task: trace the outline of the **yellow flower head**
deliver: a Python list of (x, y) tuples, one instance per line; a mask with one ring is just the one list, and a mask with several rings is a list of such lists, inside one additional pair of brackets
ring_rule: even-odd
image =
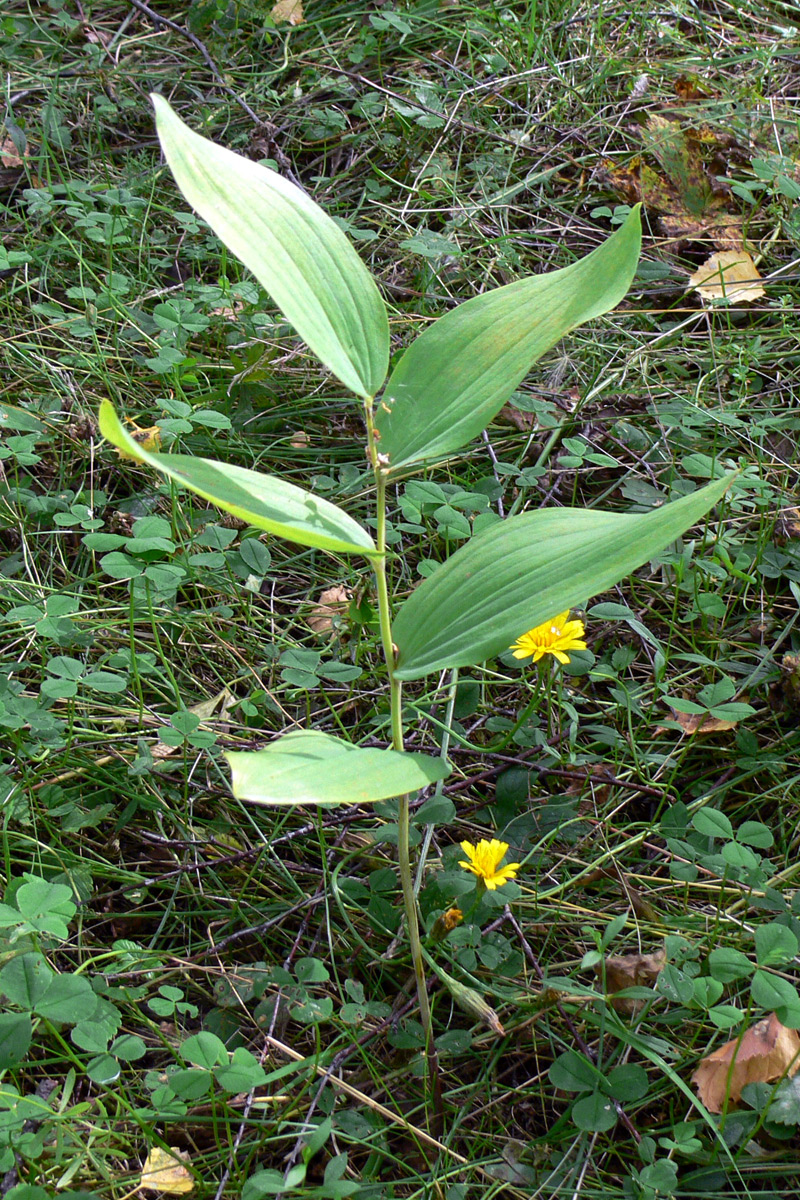
[(460, 860), (459, 865), (475, 874), (485, 885), (488, 890), (494, 890), (515, 877), (520, 866), (520, 863), (511, 863), (501, 868), (499, 865), (509, 848), (508, 843), (494, 839), (480, 841), (474, 846), (466, 841), (459, 843), (469, 861)]
[(532, 656), (532, 661), (536, 662), (547, 654), (551, 655), (564, 665), (570, 662), (568, 651), (587, 649), (584, 623), (579, 620), (569, 620), (569, 609), (539, 626), (520, 636), (511, 648), (515, 658), (522, 659)]

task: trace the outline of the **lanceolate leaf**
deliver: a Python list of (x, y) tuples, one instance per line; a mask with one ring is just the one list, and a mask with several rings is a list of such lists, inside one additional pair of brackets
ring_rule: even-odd
[(360, 395), (373, 395), (384, 381), (388, 364), (389, 336), (386, 310), (372, 277), (337, 224), (301, 190), (270, 169), (238, 155), (195, 133), (177, 116), (163, 97), (152, 95), (158, 133), (167, 162), (185, 198), (234, 254), (250, 269), (310, 348), (348, 388)]
[(446, 777), (450, 769), (443, 759), (420, 754), (358, 747), (329, 735), (313, 731), (286, 734), (263, 750), (250, 752), (231, 752), (225, 755), (231, 767), (233, 793), (238, 798), (270, 805), (310, 804), (326, 807), (344, 804), (364, 804), (415, 791)]
[(553, 344), (578, 325), (615, 307), (626, 294), (638, 263), (641, 241), (639, 207), (628, 216), (624, 225), (588, 256), (565, 268), (516, 282), (473, 298), (440, 318), (411, 344), (392, 373), (375, 419), (381, 436), (381, 453), (389, 457), (391, 472), (398, 472), (423, 459), (440, 459), (464, 446), (492, 420), (538, 359)]
[(99, 416), (100, 431), (110, 442), (127, 455), (154, 468), (181, 485), (252, 525), (297, 543), (340, 553), (358, 553), (368, 557), (377, 553), (372, 537), (362, 526), (337, 506), (279, 478), (232, 465), (187, 455), (154, 453), (145, 450), (122, 426), (111, 403), (105, 399), (101, 405)]
[(415, 679), (444, 667), (475, 665), (506, 650), (519, 635), (614, 585), (673, 541), (715, 505), (735, 476), (729, 475), (657, 510), (644, 514), (620, 514), (584, 509), (546, 509), (512, 518), (477, 535), (420, 584), (400, 609), (392, 635), (399, 652), (396, 674), (400, 679)]

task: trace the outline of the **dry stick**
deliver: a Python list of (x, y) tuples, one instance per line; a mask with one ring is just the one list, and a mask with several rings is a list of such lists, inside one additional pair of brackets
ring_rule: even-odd
[[(362, 1103), (391, 1123), (404, 1129), (408, 1134), (422, 1143), (448, 1156), (455, 1161), (466, 1166), (472, 1165), (470, 1160), (462, 1156), (443, 1143), (409, 1122), (405, 1118), (379, 1103), (366, 1094), (345, 1081), (334, 1077), (330, 1077), (331, 1084), (346, 1095)], [(271, 1035), (264, 1035), (269, 1046), (296, 1062), (307, 1062), (308, 1058)], [(313, 1064), (313, 1068), (317, 1075), (324, 1078), (328, 1075), (328, 1069), (319, 1064)]]
[[(546, 986), (546, 979), (541, 967), (518, 922), (511, 912), (510, 908), (507, 904), (504, 910), (505, 921), (509, 922), (517, 935), (526, 957), (542, 984)], [(556, 1008), (570, 1032), (576, 1045), (589, 1060), (596, 1065), (596, 1056), (579, 1033), (572, 1020), (557, 997), (554, 1002)], [(641, 1136), (618, 1101), (614, 1098), (613, 1103), (619, 1119), (638, 1145), (641, 1140)]]

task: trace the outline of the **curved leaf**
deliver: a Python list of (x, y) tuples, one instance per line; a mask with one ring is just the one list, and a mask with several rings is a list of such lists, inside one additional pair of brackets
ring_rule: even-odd
[(363, 527), (340, 508), (282, 479), (236, 466), (188, 455), (155, 453), (145, 450), (122, 426), (110, 401), (103, 399), (99, 414), (99, 427), (103, 436), (126, 455), (154, 468), (174, 481), (252, 525), (297, 543), (339, 553), (358, 553), (368, 557), (377, 553), (372, 537)]
[(420, 754), (358, 747), (329, 735), (314, 731), (288, 733), (261, 751), (226, 753), (232, 772), (232, 791), (237, 798), (270, 805), (310, 804), (327, 807), (343, 804), (365, 804), (415, 791), (446, 777), (451, 769), (443, 759)]
[(671, 543), (715, 505), (735, 476), (729, 474), (694, 493), (646, 514), (621, 514), (585, 509), (548, 509), (513, 517), (478, 534), (420, 584), (400, 609), (391, 634), (399, 652), (395, 673), (401, 680), (415, 679), (445, 667), (474, 665), (505, 651), (519, 635), (612, 586)]
[(437, 320), (410, 345), (393, 371), (375, 417), (381, 440), (381, 453), (388, 456), (391, 474), (424, 459), (441, 459), (469, 442), (491, 421), (543, 353), (576, 326), (615, 307), (626, 294), (637, 265), (642, 240), (638, 205), (622, 226), (591, 254), (565, 268), (519, 281), (468, 300)]
[(374, 395), (384, 381), (388, 365), (389, 337), (387, 313), (374, 280), (341, 229), (310, 197), (271, 169), (238, 155), (191, 131), (161, 95), (152, 94), (157, 130), (167, 162), (184, 197), (228, 247), (250, 269), (309, 347), (349, 389), (360, 395)]

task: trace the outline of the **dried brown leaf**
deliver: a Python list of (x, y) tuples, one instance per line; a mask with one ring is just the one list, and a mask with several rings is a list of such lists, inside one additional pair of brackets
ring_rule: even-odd
[(741, 1037), (732, 1040), (701, 1060), (692, 1078), (702, 1102), (711, 1113), (721, 1113), (727, 1099), (739, 1101), (743, 1089), (748, 1083), (773, 1082), (787, 1075), (792, 1078), (800, 1068), (800, 1037), (797, 1032), (782, 1025), (776, 1014), (772, 1014), (747, 1028)]
[(707, 260), (689, 279), (689, 286), (694, 287), (703, 299), (712, 301), (725, 300), (730, 304), (742, 303), (762, 298), (766, 293), (760, 282), (761, 277), (749, 253), (743, 249), (722, 251), (712, 254)]
[(800, 653), (787, 653), (782, 656), (780, 667), (781, 675), (779, 680), (769, 686), (769, 704), (772, 710), (786, 717), (790, 716), (796, 718), (800, 710)]
[(317, 603), (313, 608), (307, 619), (307, 623), (314, 633), (321, 634), (329, 632), (333, 627), (334, 618), (339, 617), (346, 613), (353, 593), (343, 585), (337, 585), (323, 591), (320, 595)]
[(735, 728), (738, 722), (734, 720), (726, 720), (703, 714), (689, 714), (672, 710), (674, 719), (688, 735), (703, 734), (726, 731)]
[(278, 0), (271, 10), (270, 14), (272, 19), (276, 24), (285, 23), (295, 26), (302, 24), (305, 20), (303, 11), (302, 0)]
[(0, 165), (4, 168), (22, 167), (24, 159), (28, 157), (29, 151), (26, 146), (22, 157), (20, 154), (14, 142), (10, 136), (7, 136), (0, 140)]
[(617, 193), (620, 198), (630, 203), (642, 201), (648, 209), (658, 214), (663, 233), (677, 239), (709, 240), (720, 249), (741, 249), (741, 217), (726, 211), (731, 195), (729, 186), (718, 181), (718, 171), (710, 172), (704, 164), (703, 147), (710, 143), (719, 151), (729, 140), (715, 133), (684, 126), (678, 121), (652, 113), (642, 132), (647, 154), (657, 162), (655, 166), (641, 157), (634, 158), (626, 169), (607, 162), (599, 174)]
[[(629, 997), (618, 997), (614, 994), (633, 986), (652, 987), (666, 962), (666, 953), (663, 948), (651, 954), (633, 954), (608, 957), (605, 961), (605, 983), (607, 994), (612, 996), (611, 1004), (619, 1012), (634, 1014), (640, 1011), (645, 1001)], [(598, 967), (598, 975), (602, 974)]]
[(496, 422), (512, 426), (522, 432), (528, 432), (536, 426), (536, 414), (519, 409), (512, 405), (507, 403), (494, 418)]

